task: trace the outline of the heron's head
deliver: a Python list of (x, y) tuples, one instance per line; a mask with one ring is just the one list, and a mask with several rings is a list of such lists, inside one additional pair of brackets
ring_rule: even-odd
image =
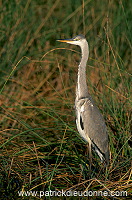
[(85, 37), (82, 35), (78, 35), (70, 39), (60, 39), (56, 41), (63, 42), (76, 45), (82, 46), (86, 41)]

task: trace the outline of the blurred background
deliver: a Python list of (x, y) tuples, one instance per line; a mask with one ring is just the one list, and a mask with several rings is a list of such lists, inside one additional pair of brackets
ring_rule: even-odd
[[(82, 191), (89, 190), (103, 190), (107, 188), (110, 190), (126, 190), (130, 196), (131, 188), (131, 159), (132, 155), (131, 150), (132, 144), (130, 131), (131, 119), (130, 115), (131, 57), (131, 21), (132, 17), (131, 10), (131, 2), (120, 0), (103, 1), (87, 0), (67, 0), (63, 1), (59, 0), (29, 0), (25, 1), (21, 0), (6, 0), (0, 2), (0, 20), (1, 24), (0, 45), (0, 123), (0, 145), (1, 149), (0, 158), (0, 182), (2, 190), (1, 199), (19, 199), (18, 191), (37, 190), (35, 191), (62, 190), (60, 189), (68, 190), (69, 188)], [(87, 149), (87, 144), (82, 140), (77, 132), (75, 122), (74, 104), (77, 73), (77, 68), (80, 57), (80, 49), (76, 46), (66, 44), (57, 42), (57, 39), (69, 38), (82, 33), (88, 41), (90, 50), (90, 56), (87, 65), (87, 78), (88, 88), (97, 105), (100, 109), (106, 121), (109, 133), (111, 157), (111, 161), (110, 166), (106, 169), (101, 164), (97, 155), (93, 153), (93, 168), (91, 173), (89, 170), (89, 165)], [(33, 198), (24, 196), (23, 199), (28, 199)], [(36, 200), (40, 197), (34, 197)]]

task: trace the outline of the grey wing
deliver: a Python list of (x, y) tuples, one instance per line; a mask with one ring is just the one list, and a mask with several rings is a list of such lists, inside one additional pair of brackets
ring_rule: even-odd
[(92, 144), (98, 148), (105, 156), (105, 157), (109, 157), (108, 142), (108, 137), (107, 130), (104, 119), (103, 118), (100, 112), (94, 103), (93, 103), (88, 99), (83, 99), (79, 102), (80, 106), (80, 124), (82, 124), (81, 127), (83, 127), (85, 134), (89, 137), (92, 142)]

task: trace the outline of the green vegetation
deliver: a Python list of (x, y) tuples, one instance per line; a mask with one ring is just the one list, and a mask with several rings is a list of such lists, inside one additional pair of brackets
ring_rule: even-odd
[[(21, 0), (7, 0), (0, 3), (1, 15), (0, 54), (1, 58), (0, 73), (0, 145), (1, 149), (0, 158), (0, 177), (1, 199), (41, 199), (38, 197), (18, 197), (18, 191), (47, 191), (72, 190), (81, 191), (90, 190), (95, 191), (99, 190), (114, 191), (128, 191), (129, 199), (132, 192), (131, 174), (132, 143), (130, 129), (131, 122), (130, 111), (131, 102), (130, 97), (131, 76), (130, 72), (131, 62), (131, 21), (132, 17), (131, 12), (131, 1), (113, 0), (109, 1), (75, 0), (67, 0), (63, 1), (59, 0), (29, 0), (25, 1)], [(107, 169), (101, 164), (97, 155), (93, 153), (93, 161), (92, 172), (90, 172), (88, 158), (87, 145), (80, 137), (76, 129), (74, 108), (75, 90), (77, 71), (77, 67), (80, 57), (79, 48), (66, 44), (62, 44), (55, 41), (60, 38), (68, 38), (78, 34), (85, 34), (89, 43), (90, 51), (90, 57), (88, 63), (87, 72), (88, 88), (105, 118), (109, 132), (111, 157), (111, 161), (110, 165)]]

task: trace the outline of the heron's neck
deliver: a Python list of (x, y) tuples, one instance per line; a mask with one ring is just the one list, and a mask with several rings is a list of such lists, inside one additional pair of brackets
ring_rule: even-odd
[(89, 52), (88, 44), (87, 41), (81, 49), (82, 55), (82, 56), (78, 69), (77, 87), (76, 88), (76, 97), (77, 99), (84, 98), (89, 96), (88, 89), (86, 81), (86, 66), (88, 58)]

